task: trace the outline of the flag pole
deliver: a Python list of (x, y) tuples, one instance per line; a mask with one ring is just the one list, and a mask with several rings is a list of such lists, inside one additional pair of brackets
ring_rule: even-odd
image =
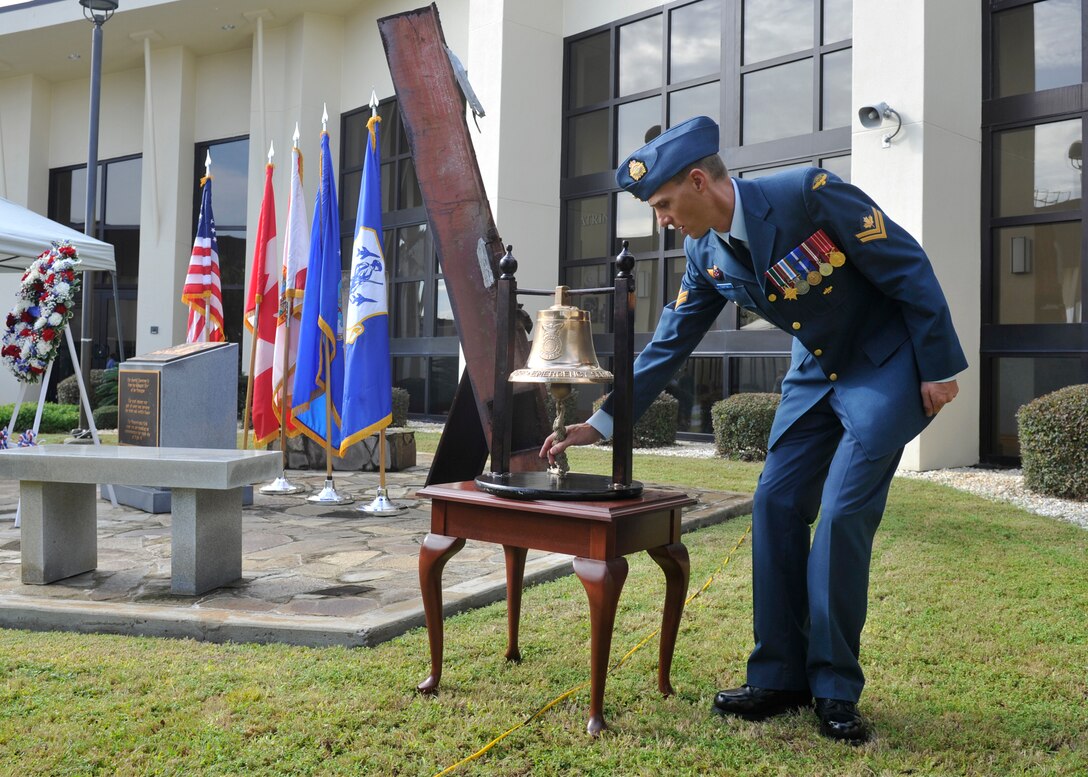
[(293, 299), (288, 296), (285, 326), (285, 346), (283, 356), (283, 378), (280, 388), (280, 405), (281, 411), (279, 437), (279, 445), (281, 453), (281, 475), (271, 483), (261, 488), (260, 493), (268, 495), (287, 495), (299, 493), (305, 490), (303, 486), (290, 483), (286, 477), (286, 471), (288, 466), (287, 437), (287, 428), (290, 412), (287, 400), (287, 393), (290, 333), (291, 335), (290, 323), (293, 316)]
[[(205, 297), (204, 302), (204, 324), (202, 328), (202, 341), (206, 343), (209, 342), (209, 330), (211, 322), (210, 314), (210, 297)], [(210, 169), (212, 162), (209, 148), (206, 153), (205, 168), (205, 176), (202, 182), (202, 188), (211, 177)]]
[[(370, 504), (361, 506), (357, 510), (376, 516), (392, 516), (407, 512), (408, 506), (388, 500), (386, 485), (386, 430), (384, 426), (379, 433), (379, 485), (375, 499)], [(371, 109), (371, 121), (378, 115), (378, 108), (379, 102), (375, 90), (372, 86), (372, 93), (369, 105)], [(373, 138), (368, 138), (368, 143), (373, 142)]]
[[(286, 269), (281, 269), (283, 284), (283, 300), (285, 304), (284, 341), (280, 395), (280, 424), (279, 443), (281, 454), (281, 475), (270, 484), (261, 488), (260, 493), (268, 495), (286, 495), (295, 494), (305, 490), (304, 486), (292, 484), (286, 478), (288, 463), (287, 443), (288, 439), (287, 428), (290, 419), (291, 409), (288, 403), (288, 380), (289, 376), (291, 324), (294, 309), (293, 296), (288, 294)], [(300, 135), (297, 121), (293, 137), (292, 165), (296, 165), (294, 153), (298, 151), (298, 144)], [(289, 250), (289, 235), (285, 235), (285, 253)], [(301, 203), (294, 203), (289, 199), (289, 211), (292, 204), (298, 207)]]
[(332, 434), (331, 430), (332, 424), (332, 381), (331, 358), (327, 341), (323, 339), (322, 344), (324, 361), (326, 366), (325, 385), (325, 398), (326, 412), (325, 427), (326, 477), (327, 481), (332, 481), (332, 449), (331, 440)]
[(332, 366), (331, 361), (332, 357), (327, 340), (322, 336), (322, 352), (325, 369), (326, 434), (325, 439), (326, 465), (326, 477), (324, 486), (320, 492), (307, 498), (307, 502), (325, 504), (348, 504), (354, 501), (353, 497), (337, 492), (334, 485), (332, 473), (331, 435), (332, 417)]
[[(333, 355), (330, 351), (328, 341), (322, 334), (321, 343), (325, 382), (324, 388), (326, 413), (325, 423), (326, 475), (324, 486), (320, 492), (307, 498), (308, 502), (326, 504), (347, 504), (355, 501), (352, 497), (338, 493), (335, 489), (332, 476), (331, 440), (332, 436), (332, 404), (333, 376), (332, 361)], [(319, 197), (319, 203), (326, 204), (324, 198), (324, 184), (326, 180), (325, 161), (324, 153), (327, 148), (327, 131), (328, 113), (325, 105), (322, 117), (322, 193)], [(326, 235), (326, 229), (330, 230), (335, 229), (335, 222), (326, 226), (324, 213), (315, 213), (315, 229), (320, 226), (322, 238)], [(322, 283), (322, 278), (311, 278), (308, 270), (307, 277), (307, 289), (311, 283)], [(330, 189), (334, 188), (329, 177)], [(323, 219), (319, 225), (316, 219)], [(332, 326), (339, 326), (335, 321)], [(304, 315), (306, 314), (304, 301)]]

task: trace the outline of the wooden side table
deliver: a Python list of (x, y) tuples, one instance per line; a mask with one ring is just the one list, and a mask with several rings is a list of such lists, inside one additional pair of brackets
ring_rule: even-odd
[(645, 550), (661, 568), (667, 578), (659, 653), (658, 688), (666, 697), (674, 692), (669, 680), (672, 658), (689, 580), (689, 556), (680, 540), (682, 508), (696, 501), (682, 493), (646, 490), (640, 498), (612, 501), (521, 501), (502, 498), (478, 491), (472, 481), (427, 486), (417, 494), (432, 501), (431, 529), (420, 550), (419, 572), (431, 657), (431, 673), (417, 688), (420, 693), (437, 693), (442, 671), (443, 647), (442, 573), (445, 563), (471, 539), (502, 544), (505, 553), (508, 597), (508, 660), (519, 661), (518, 634), (524, 566), (528, 548), (574, 555), (573, 569), (588, 593), (591, 624), (591, 701), (587, 731), (594, 736), (604, 730), (603, 697), (617, 603), (628, 572), (627, 554)]

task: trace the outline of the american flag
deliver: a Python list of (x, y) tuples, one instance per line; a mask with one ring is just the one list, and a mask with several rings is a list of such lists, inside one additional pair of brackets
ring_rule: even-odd
[(221, 281), (214, 219), (212, 211), (212, 180), (210, 175), (202, 179), (202, 197), (196, 235), (181, 299), (189, 308), (186, 342), (225, 342)]

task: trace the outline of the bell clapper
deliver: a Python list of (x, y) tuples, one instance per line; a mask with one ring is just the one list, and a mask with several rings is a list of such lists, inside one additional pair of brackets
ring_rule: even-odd
[[(564, 400), (571, 393), (571, 383), (549, 383), (548, 387), (551, 395), (555, 401), (556, 413), (552, 428), (557, 442), (562, 442), (566, 437), (565, 411)], [(566, 452), (564, 451), (555, 457), (555, 464), (548, 469), (549, 473), (560, 478), (566, 475), (570, 470)]]
[[(511, 372), (509, 380), (516, 383), (545, 383), (556, 404), (556, 414), (552, 428), (556, 441), (566, 439), (566, 426), (563, 400), (572, 393), (572, 384), (599, 384), (611, 382), (614, 375), (601, 368), (593, 347), (591, 318), (589, 313), (569, 304), (569, 289), (563, 285), (555, 288), (554, 304), (549, 308), (539, 311), (529, 356), (525, 367)], [(548, 468), (548, 473), (558, 481), (571, 471), (565, 451), (554, 458), (556, 463)]]

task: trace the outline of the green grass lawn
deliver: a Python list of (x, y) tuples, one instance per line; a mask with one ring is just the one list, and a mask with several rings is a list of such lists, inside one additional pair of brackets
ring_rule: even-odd
[[(743, 666), (751, 644), (750, 552), (743, 544), (707, 590), (685, 610), (673, 668), (674, 697), (664, 700), (655, 692), (656, 639), (609, 677), (604, 710), (611, 729), (597, 742), (585, 737), (588, 688), (562, 702), (455, 774), (496, 775), (1084, 775), (1088, 769), (1088, 531), (923, 481), (897, 480), (874, 551), (870, 614), (862, 647), (868, 683), (861, 705), (876, 729), (875, 741), (856, 749), (821, 739), (812, 713), (797, 713), (761, 724), (715, 718), (708, 713), (713, 690), (743, 682)], [(527, 590), (523, 606), (520, 665), (505, 663), (505, 607), (501, 604), (447, 619), (443, 688), (436, 698), (419, 697), (412, 691), (428, 670), (427, 639), (422, 628), (370, 650), (210, 644), (149, 638), (0, 631), (0, 775), (429, 775), (455, 763), (587, 677), (589, 628), (582, 585), (572, 577)], [(620, 604), (612, 652), (613, 662), (657, 626), (664, 581), (656, 565), (643, 555), (633, 558)], [(750, 490), (759, 465), (636, 456), (635, 475), (645, 481)], [(749, 524), (740, 519), (684, 536), (692, 558), (692, 591), (713, 574)], [(576, 451), (575, 469), (608, 467), (608, 451)]]

